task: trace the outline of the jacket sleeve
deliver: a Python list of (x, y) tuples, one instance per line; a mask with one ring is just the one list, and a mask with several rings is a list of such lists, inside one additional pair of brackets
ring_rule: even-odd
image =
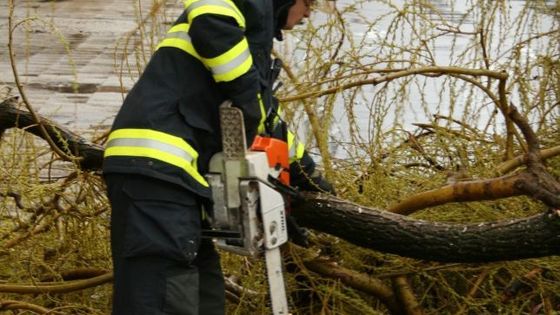
[(245, 19), (230, 0), (200, 0), (196, 1), (187, 1), (186, 6), (188, 22), (190, 24), (189, 33), (193, 46), (202, 62), (211, 72), (214, 79), (223, 93), (232, 101), (233, 105), (241, 109), (244, 116), (248, 145), (252, 143), (253, 138), (264, 128), (265, 108), (260, 93), (261, 88), (259, 74), (253, 62), (247, 39), (244, 34)]

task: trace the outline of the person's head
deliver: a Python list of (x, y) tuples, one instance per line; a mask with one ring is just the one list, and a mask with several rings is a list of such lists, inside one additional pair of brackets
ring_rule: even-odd
[(285, 24), (281, 29), (287, 30), (291, 30), (295, 26), (301, 23), (304, 18), (310, 17), (311, 11), (311, 7), (313, 0), (295, 0), (293, 5), (289, 8)]
[(311, 12), (311, 7), (313, 0), (273, 0), (273, 5), (275, 22), (276, 34), (277, 39), (282, 40), (281, 30), (290, 30), (295, 26), (301, 23), (303, 19), (309, 17)]

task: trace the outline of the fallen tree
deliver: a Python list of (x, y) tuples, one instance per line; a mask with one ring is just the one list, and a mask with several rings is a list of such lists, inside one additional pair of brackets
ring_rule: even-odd
[[(518, 125), (528, 140), (530, 150), (527, 154), (527, 169), (517, 174), (488, 180), (454, 183), (428, 194), (442, 198), (421, 199), (421, 194), (412, 197), (398, 208), (401, 213), (409, 214), (424, 207), (458, 201), (488, 200), (522, 195), (526, 195), (541, 201), (549, 206), (550, 210), (534, 216), (497, 222), (484, 222), (472, 224), (450, 224), (412, 219), (400, 214), (366, 207), (330, 196), (313, 193), (302, 194), (303, 198), (297, 202), (293, 212), (300, 225), (333, 235), (365, 248), (425, 260), (448, 262), (486, 262), (560, 255), (560, 185), (542, 166), (537, 146), (538, 142), (528, 126), (516, 112), (512, 111), (511, 117)], [(44, 124), (52, 139), (57, 139), (56, 144), (78, 159), (80, 168), (89, 171), (100, 171), (102, 163), (103, 148), (89, 142), (72, 132), (42, 117), (39, 123)], [(16, 127), (42, 137), (32, 116), (27, 111), (16, 108), (17, 99), (11, 98), (0, 103), (0, 131)], [(429, 201), (418, 204), (413, 202), (416, 198)]]

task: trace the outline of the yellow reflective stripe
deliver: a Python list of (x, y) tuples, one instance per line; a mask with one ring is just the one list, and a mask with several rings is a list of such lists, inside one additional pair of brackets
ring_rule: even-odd
[(132, 156), (153, 158), (180, 168), (184, 170), (198, 182), (205, 187), (209, 186), (205, 179), (197, 170), (196, 161), (198, 157), (198, 153), (182, 138), (154, 130), (144, 129), (119, 129), (114, 131), (110, 134), (104, 156)]
[(215, 82), (226, 82), (231, 81), (246, 73), (251, 67), (253, 62), (247, 39), (243, 38), (240, 42), (226, 52), (214, 58), (202, 58), (201, 60), (205, 65), (211, 69)]
[(190, 54), (201, 61), (211, 71), (216, 82), (228, 82), (235, 79), (249, 71), (252, 65), (252, 58), (247, 39), (243, 38), (240, 42), (226, 52), (214, 58), (202, 58), (197, 52), (192, 44), (191, 39), (188, 33), (189, 28), (189, 24), (185, 23), (181, 23), (174, 26), (169, 30), (164, 40), (158, 45), (157, 49), (164, 47), (174, 47), (182, 50)]
[(229, 0), (186, 0), (185, 2), (184, 0), (184, 5), (185, 9), (189, 9), (190, 8), (197, 3), (200, 7), (200, 5), (211, 4), (219, 5), (228, 7), (235, 11), (238, 15), (243, 16), (243, 15), (239, 10), (233, 1)]
[(185, 160), (190, 163), (194, 160), (193, 156), (179, 147), (162, 142), (158, 140), (142, 138), (112, 138), (107, 144), (107, 148), (116, 147), (131, 147), (148, 148), (157, 150), (171, 154), (181, 158)]
[(298, 160), (300, 160), (303, 156), (305, 151), (305, 147), (304, 147), (303, 143), (302, 143), (298, 141), (296, 153), (295, 159)]
[(180, 168), (187, 172), (191, 176), (198, 182), (205, 187), (209, 186), (205, 179), (197, 172), (189, 162), (174, 155), (154, 149), (149, 148), (131, 147), (121, 146), (123, 147), (113, 147), (106, 149), (105, 156), (129, 156), (144, 157), (156, 159), (175, 166)]
[(294, 134), (290, 131), (288, 131), (287, 138), (288, 138), (287, 140), (289, 151), (289, 162), (291, 163), (295, 161), (295, 152), (294, 148), (295, 148), (294, 144), (295, 138)]
[(179, 32), (188, 32), (190, 25), (187, 23), (180, 23), (173, 26), (169, 29), (168, 33)]
[(234, 18), (238, 24), (241, 28), (245, 28), (245, 19), (244, 17), (232, 1), (224, 0), (189, 0), (185, 2), (185, 8), (187, 11), (187, 17), (189, 22), (191, 22), (200, 15), (205, 14), (214, 14), (228, 16)]
[(143, 138), (156, 140), (171, 145), (175, 146), (183, 150), (189, 154), (195, 159), (198, 158), (198, 153), (183, 139), (179, 137), (159, 131), (148, 129), (139, 129), (128, 128), (124, 129), (119, 129), (112, 131), (109, 136), (108, 141), (118, 138)]
[(281, 114), (282, 116), (283, 108), (279, 105), (277, 109), (276, 113), (273, 119), (272, 126), (275, 126), (272, 128), (275, 128), (280, 120)]
[(190, 54), (196, 58), (200, 60), (201, 59), (191, 43), (191, 39), (188, 33), (189, 28), (189, 24), (185, 23), (181, 23), (172, 27), (168, 32), (165, 39), (158, 45), (156, 49), (163, 47), (174, 47), (182, 50)]
[(214, 74), (213, 76), (215, 81), (218, 82), (228, 82), (233, 80), (241, 76), (249, 71), (252, 65), (252, 58), (250, 54), (249, 57), (241, 64), (236, 68), (229, 72), (224, 74)]
[(198, 59), (200, 59), (199, 55), (198, 54), (194, 48), (191, 43), (179, 38), (166, 38), (158, 45), (157, 49), (158, 49), (162, 47), (172, 47), (180, 49), (186, 52), (194, 57)]
[(291, 163), (295, 161), (300, 160), (303, 156), (305, 149), (304, 145), (298, 141), (296, 139), (294, 134), (290, 131), (288, 131), (288, 136), (289, 158), (289, 162)]
[(265, 132), (265, 128), (266, 114), (265, 107), (261, 97), (260, 92), (257, 96), (261, 114), (261, 119), (260, 119), (257, 131), (258, 134), (262, 134)]

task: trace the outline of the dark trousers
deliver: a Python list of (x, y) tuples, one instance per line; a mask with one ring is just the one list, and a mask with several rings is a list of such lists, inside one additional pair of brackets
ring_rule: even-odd
[(194, 315), (221, 315), (225, 313), (225, 297), (223, 276), (221, 270), (219, 257), (211, 241), (207, 239), (201, 239), (201, 205), (196, 195), (176, 185), (145, 176), (124, 174), (106, 174), (105, 179), (112, 208), (111, 225), (111, 244), (114, 272), (113, 315), (154, 315), (159, 314)]

